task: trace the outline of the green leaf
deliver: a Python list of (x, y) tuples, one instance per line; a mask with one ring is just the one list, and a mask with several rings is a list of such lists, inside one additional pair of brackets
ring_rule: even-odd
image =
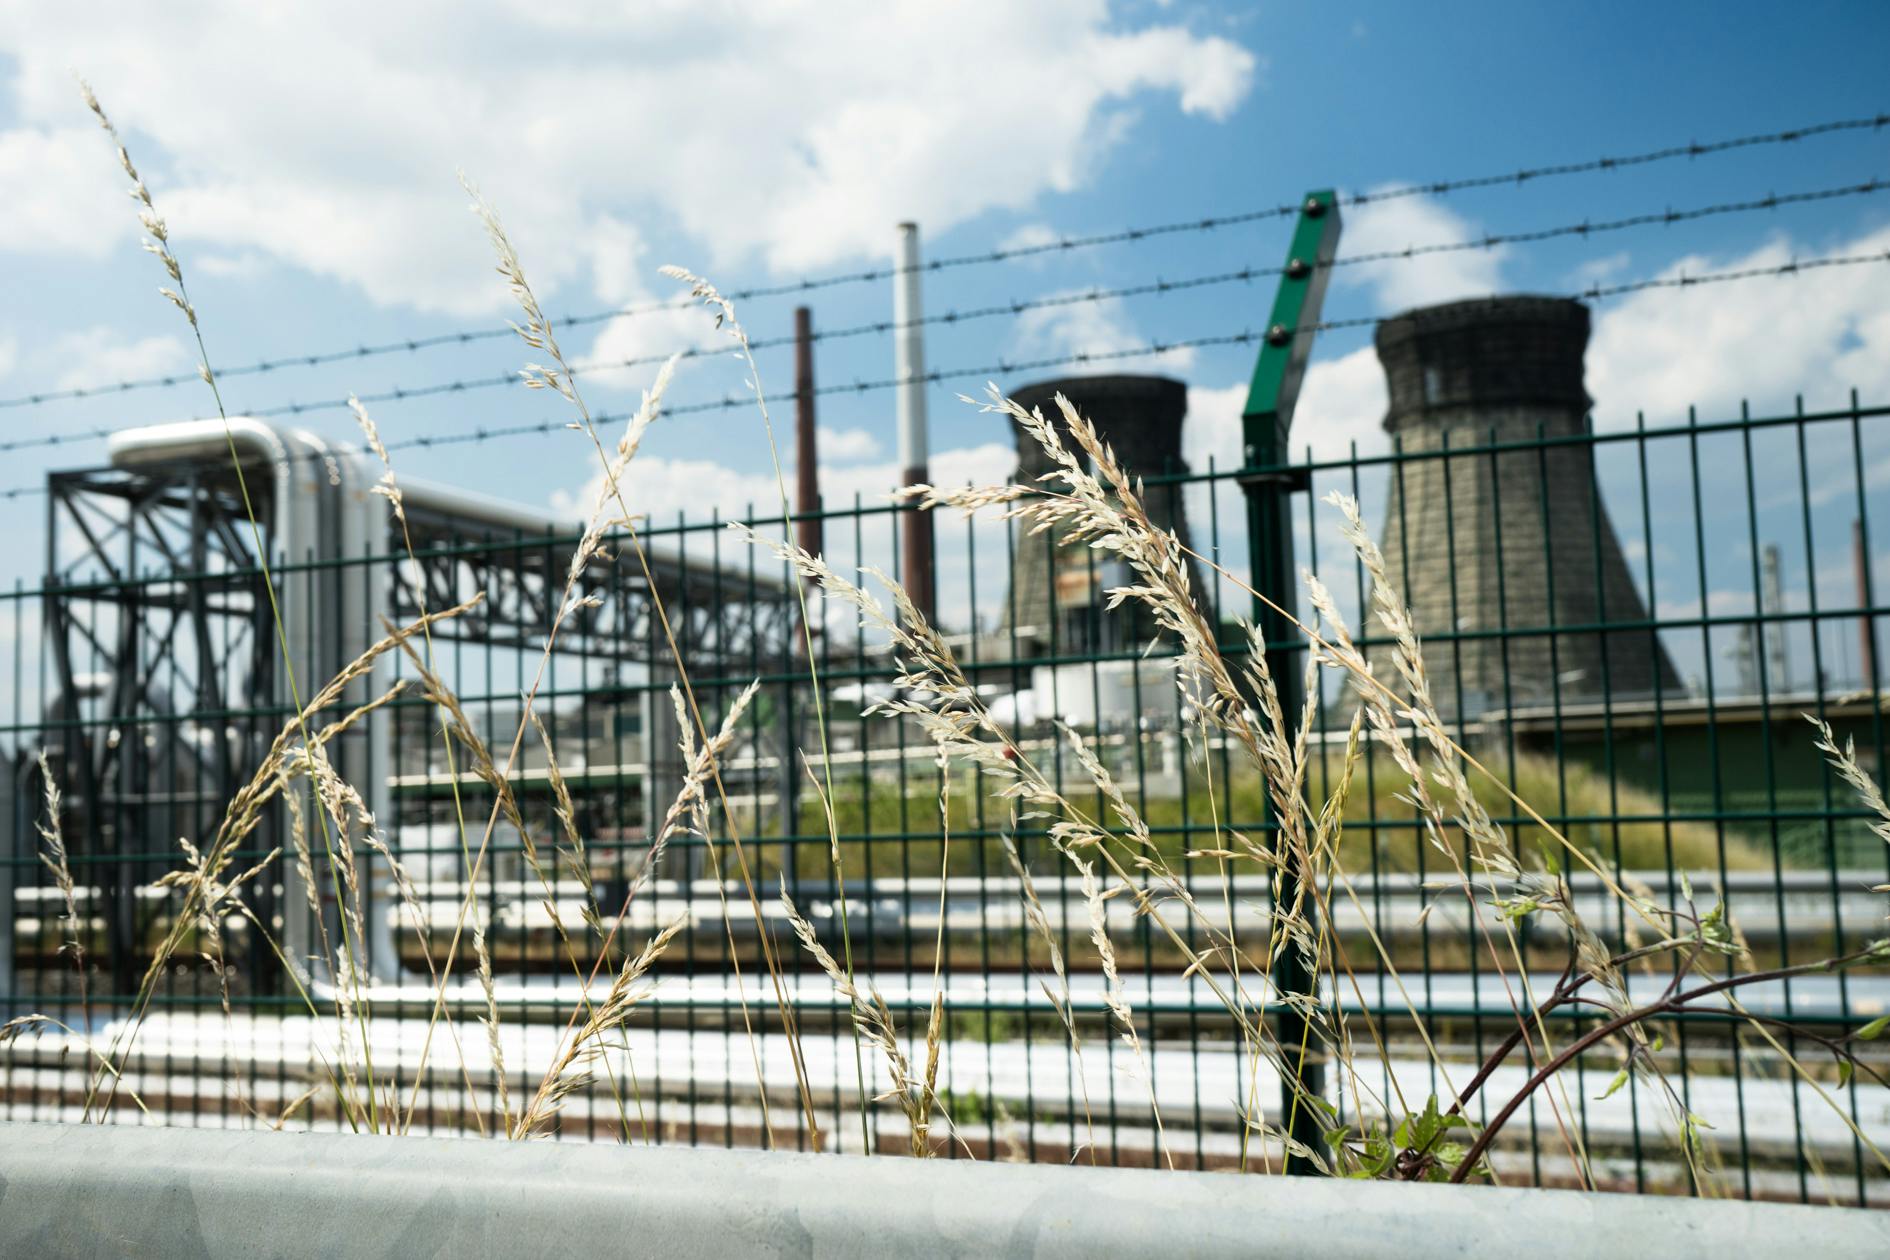
[(1346, 1175), (1356, 1179), (1375, 1179), (1383, 1176), (1391, 1167), (1396, 1155), (1396, 1148), (1382, 1136), (1373, 1136), (1366, 1139), (1358, 1167)]
[(1840, 1088), (1848, 1086), (1854, 1071), (1854, 1064), (1849, 1060), (1840, 1060), (1838, 1064), (1838, 1084)]
[(1627, 1082), (1629, 1078), (1629, 1071), (1628, 1067), (1623, 1067), (1614, 1076), (1603, 1094), (1597, 1096), (1597, 1101), (1610, 1097), (1621, 1089)]
[(1878, 1018), (1863, 1026), (1855, 1035), (1856, 1039), (1862, 1041), (1870, 1041), (1875, 1039), (1883, 1033), (1886, 1029), (1890, 1029), (1890, 1014)]
[(1436, 1161), (1425, 1172), (1425, 1179), (1429, 1181), (1442, 1182), (1448, 1180), (1467, 1153), (1467, 1147), (1456, 1143), (1442, 1143), (1435, 1150)]
[(1498, 899), (1492, 902), (1492, 906), (1497, 909), (1506, 921), (1516, 922), (1539, 910), (1542, 906), (1538, 899), (1532, 896), (1507, 899)]

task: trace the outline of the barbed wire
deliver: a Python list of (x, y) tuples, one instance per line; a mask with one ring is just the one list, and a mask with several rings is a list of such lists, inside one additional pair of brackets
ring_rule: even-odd
[[(1585, 238), (1647, 226), (1665, 225), (1890, 191), (1890, 181), (1874, 178), (1860, 183), (1676, 210), (1671, 208), (1601, 221), (1586, 220), (1551, 227), (1486, 234), (1467, 240), (1423, 244), (1343, 256), (1313, 266), (1339, 267), (1411, 261), (1424, 256), (1483, 250), (1566, 237)], [(810, 333), (815, 342), (881, 335), (916, 326), (948, 326), (1040, 310), (1221, 286), (1285, 275), (1287, 265), (1245, 266), (1240, 269), (1172, 280), (1162, 279), (1108, 289), (1099, 287), (977, 307), (936, 312), (904, 323), (884, 320)], [(355, 395), (366, 405), (524, 384), (521, 373), (511, 371), (487, 376), (456, 379)], [(295, 401), (259, 408), (239, 408), (247, 415), (264, 418), (347, 410), (350, 398), (340, 397), (304, 402)], [(612, 359), (583, 361), (573, 366), (574, 377), (658, 364), (671, 357), (669, 353), (649, 353)], [(79, 433), (0, 441), (0, 452), (100, 438), (111, 430), (95, 428)], [(684, 360), (730, 352), (727, 342), (677, 351)], [(749, 347), (758, 351), (792, 346), (794, 336), (752, 338)]]
[[(1809, 138), (1890, 127), (1890, 114), (1881, 114), (1827, 121), (1802, 127), (1671, 146), (1623, 156), (1520, 168), (1498, 174), (1412, 183), (1338, 198), (1342, 206), (1371, 205), (1423, 195), (1438, 195), (1630, 168), (1684, 158), (1696, 158), (1764, 146), (1792, 144)], [(1303, 206), (1298, 201), (1262, 208), (948, 256), (921, 262), (917, 271), (936, 272), (1115, 244), (1134, 243), (1180, 233), (1201, 233), (1299, 214)], [(219, 377), (230, 378), (484, 341), (513, 335), (510, 325), (494, 326), (268, 359), (218, 369)], [(42, 391), (0, 399), (1, 410), (176, 386), (200, 379), (193, 371)], [(839, 286), (882, 281), (903, 273), (900, 266), (885, 266), (730, 291), (725, 295), (736, 302), (809, 293)], [(553, 328), (570, 328), (691, 308), (695, 300), (679, 297), (551, 319)]]
[[(894, 377), (817, 386), (817, 397), (875, 392), (915, 382), (938, 384), (948, 380), (1011, 375), (1018, 372), (1158, 356), (1182, 350), (1252, 344), (1263, 339), (1280, 344), (1297, 335), (1373, 326), (1382, 321), (1381, 316), (1364, 316), (1314, 322), (1289, 329), (1277, 326), (1148, 343), (1133, 346), (1027, 359), (1000, 359), (988, 364), (934, 369), (918, 376)], [(1644, 291), (1693, 288), (1770, 277), (1790, 277), (1821, 270), (1873, 264), (1890, 264), (1890, 249), (1878, 252), (1794, 259), (1779, 264), (1689, 275), (1684, 273), (1589, 287), (1563, 296), (1571, 300), (1597, 301)], [(456, 432), (410, 435), (385, 442), (389, 450), (424, 449), (479, 443), (519, 436), (542, 435), (575, 427), (572, 422), (547, 420), (504, 426), (481, 426)], [(730, 393), (723, 398), (665, 407), (665, 414), (677, 415), (729, 410), (752, 405), (752, 395)], [(0, 491), (0, 501), (46, 493), (44, 484)], [(634, 412), (596, 412), (594, 423), (606, 424), (628, 421)], [(101, 430), (65, 439), (69, 444), (109, 436), (109, 431)], [(289, 458), (327, 459), (327, 454)]]

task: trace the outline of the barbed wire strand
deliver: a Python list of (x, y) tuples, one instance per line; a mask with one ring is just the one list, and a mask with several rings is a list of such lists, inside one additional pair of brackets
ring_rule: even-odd
[[(1372, 326), (1382, 321), (1380, 316), (1365, 316), (1315, 322), (1288, 329), (1277, 326), (1257, 331), (1249, 326), (1240, 331), (1030, 359), (1002, 359), (986, 364), (935, 369), (914, 377), (893, 377), (819, 386), (813, 391), (820, 396), (873, 393), (917, 381), (933, 384), (955, 379), (1001, 376), (1052, 367), (1075, 366), (1162, 355), (1192, 349), (1251, 344), (1263, 339), (1280, 342), (1302, 333), (1316, 333)], [(1684, 273), (1605, 285), (1597, 284), (1564, 296), (1572, 300), (1596, 301), (1645, 291), (1692, 288), (1771, 277), (1792, 277), (1820, 270), (1872, 264), (1890, 264), (1890, 248), (1880, 252), (1796, 259), (1780, 264), (1690, 275)], [(385, 442), (389, 449), (425, 449), (479, 443), (513, 437), (546, 434), (571, 427), (569, 422), (547, 420), (504, 426), (480, 426), (456, 432), (413, 435)], [(729, 410), (752, 405), (752, 395), (731, 393), (720, 399), (664, 407), (666, 414), (677, 415)], [(44, 484), (0, 491), (0, 501), (46, 493)], [(632, 412), (601, 412), (595, 418), (600, 424), (630, 420)], [(98, 430), (64, 439), (66, 444), (105, 438), (111, 431)], [(289, 458), (326, 459), (325, 454)]]
[[(1832, 120), (1797, 128), (1670, 146), (1624, 156), (1519, 168), (1498, 174), (1412, 183), (1340, 197), (1341, 205), (1364, 206), (1420, 196), (1435, 196), (1499, 186), (1519, 186), (1540, 180), (1614, 171), (1685, 158), (1697, 158), (1765, 146), (1793, 144), (1811, 138), (1890, 127), (1890, 113)], [(1242, 211), (1018, 245), (922, 261), (917, 270), (935, 272), (1116, 244), (1133, 244), (1169, 235), (1206, 232), (1299, 214), (1302, 205), (1296, 202)], [(262, 360), (217, 369), (220, 377), (230, 378), (470, 343), (514, 335), (510, 326), (492, 326)], [(0, 400), (0, 410), (182, 385), (198, 380), (195, 370), (100, 384), (39, 391)], [(727, 296), (738, 302), (803, 294), (838, 286), (883, 281), (902, 273), (899, 266), (883, 266), (730, 291)], [(693, 308), (692, 298), (647, 302), (551, 319), (553, 327), (566, 328)]]
[[(1338, 257), (1322, 265), (1331, 268), (1411, 261), (1433, 255), (1483, 250), (1559, 238), (1592, 236), (1648, 226), (1667, 225), (1890, 191), (1890, 181), (1874, 178), (1860, 183), (1678, 210), (1670, 208), (1602, 221), (1587, 220), (1550, 227), (1484, 234), (1467, 240), (1412, 245)], [(884, 320), (813, 332), (810, 338), (816, 342), (889, 334), (913, 326), (950, 326), (1032, 311), (1245, 283), (1287, 273), (1285, 265), (1247, 266), (1232, 270), (1172, 280), (1162, 279), (1108, 289), (1099, 287), (977, 307), (936, 312), (905, 323)], [(354, 395), (363, 404), (377, 404), (524, 384), (524, 377), (515, 370), (488, 376), (455, 379)], [(266, 418), (345, 410), (351, 403), (344, 397), (243, 409), (245, 415)], [(580, 362), (573, 367), (574, 376), (653, 365), (666, 361), (670, 353), (646, 354)], [(0, 452), (76, 440), (92, 440), (109, 430), (96, 428), (82, 433), (0, 441)], [(794, 336), (754, 338), (750, 348), (759, 351), (793, 346)], [(726, 353), (726, 344), (687, 347), (679, 353), (687, 359)]]

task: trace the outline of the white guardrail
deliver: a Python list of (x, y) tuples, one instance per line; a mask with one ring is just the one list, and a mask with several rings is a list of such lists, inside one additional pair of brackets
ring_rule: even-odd
[(1757, 1256), (1882, 1257), (1890, 1254), (1890, 1215), (1860, 1210), (1523, 1189), (1475, 1188), (1111, 1169), (532, 1142), (520, 1143), (103, 1126), (0, 1124), (0, 1255), (11, 1257), (331, 1257), (653, 1255), (670, 1260), (723, 1260), (746, 1255), (829, 1257), (936, 1256), (1094, 1257), (1131, 1255), (1356, 1258), (1494, 1256)]

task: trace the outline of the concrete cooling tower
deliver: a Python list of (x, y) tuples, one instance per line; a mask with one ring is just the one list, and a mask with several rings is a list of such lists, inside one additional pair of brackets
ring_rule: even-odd
[[(1093, 650), (1146, 640), (1153, 631), (1126, 608), (1102, 615), (1103, 591), (1127, 578), (1120, 563), (1087, 548), (1059, 547), (1049, 534), (1030, 536), (1018, 531), (1009, 593), (999, 627), (1039, 651)], [(1189, 472), (1182, 454), (1182, 428), (1187, 412), (1187, 388), (1182, 382), (1159, 376), (1113, 375), (1050, 380), (1019, 388), (1011, 396), (1026, 408), (1036, 409), (1063, 428), (1054, 397), (1061, 392), (1094, 425), (1131, 477), (1152, 478)], [(1180, 486), (1147, 486), (1145, 502), (1154, 523), (1191, 543)], [(1052, 464), (1036, 440), (1014, 426), (1018, 452), (1015, 484), (1032, 485)], [(1191, 580), (1199, 598), (1205, 598), (1198, 568), (1191, 564)]]
[[(1585, 433), (1584, 355), (1590, 329), (1589, 310), (1578, 302), (1531, 295), (1462, 301), (1413, 311), (1379, 324), (1374, 342), (1390, 388), (1385, 427), (1407, 456), (1476, 447), (1482, 453), (1411, 459), (1391, 468), (1382, 545), (1392, 577), (1413, 609), (1435, 698), (1443, 711), (1469, 717), (1482, 712), (1575, 702), (1682, 694), (1677, 672), (1656, 636), (1647, 629), (1596, 630), (1612, 623), (1644, 623), (1647, 614), (1597, 487), (1592, 448), (1587, 444), (1533, 445)], [(1396, 678), (1387, 651), (1372, 652), (1379, 677)], [(1439, 637), (1454, 630), (1464, 637), (1454, 643)]]

